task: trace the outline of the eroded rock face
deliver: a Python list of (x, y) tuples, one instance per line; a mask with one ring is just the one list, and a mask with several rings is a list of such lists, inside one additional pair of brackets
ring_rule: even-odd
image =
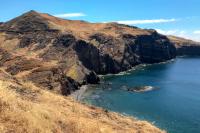
[[(135, 59), (135, 64), (134, 63), (130, 63), (134, 65), (139, 63), (153, 63), (162, 62), (176, 57), (176, 51), (175, 47), (165, 36), (161, 35), (156, 32), (154, 32), (150, 35), (143, 35), (135, 37), (131, 35), (126, 35), (128, 34), (123, 35), (123, 38), (126, 44), (126, 49), (127, 47), (129, 52), (132, 56), (131, 57)], [(130, 61), (133, 61), (133, 59), (130, 59)]]
[(136, 42), (139, 46), (140, 51), (141, 61), (145, 63), (156, 63), (165, 61), (176, 57), (176, 49), (174, 45), (164, 36), (159, 35), (156, 33), (150, 36), (140, 36), (137, 40)]
[(85, 81), (90, 84), (95, 84), (99, 83), (100, 79), (96, 74), (94, 71), (91, 71), (87, 76), (86, 74)]
[[(56, 32), (42, 31), (38, 31), (34, 32), (30, 32), (23, 34), (22, 34), (19, 36), (17, 37), (20, 39), (19, 48), (23, 48), (31, 46), (33, 47), (33, 50), (39, 50), (44, 48), (48, 46), (48, 45), (53, 42), (50, 42), (59, 34), (55, 31)], [(35, 45), (32, 45), (33, 44)]]
[(76, 41), (76, 40), (74, 36), (70, 34), (63, 34), (59, 36), (54, 40), (54, 42), (53, 43), (55, 47), (61, 45), (59, 46), (69, 47), (70, 45), (74, 45)]
[(68, 95), (72, 92), (78, 89), (80, 85), (80, 84), (75, 81), (71, 78), (66, 76), (63, 72), (62, 69), (56, 68), (40, 68), (33, 71), (29, 74), (27, 78), (32, 81), (37, 85), (41, 87), (46, 88), (53, 91), (60, 93), (64, 95)]
[(129, 34), (125, 34), (121, 36), (122, 37), (116, 39), (102, 34), (95, 34), (90, 37), (92, 43), (88, 43), (84, 41), (78, 41), (75, 46), (74, 49), (75, 49), (77, 53), (79, 58), (82, 62), (88, 69), (93, 70), (97, 73), (99, 74), (116, 73), (127, 70), (138, 64), (143, 63), (156, 63), (165, 61), (176, 57), (176, 49), (172, 43), (164, 36), (160, 35), (157, 33), (150, 34), (152, 35), (134, 36)]
[(78, 41), (74, 47), (78, 56), (80, 60), (83, 64), (84, 66), (90, 70), (94, 70), (96, 73), (100, 74), (115, 73), (120, 72), (120, 67), (118, 63), (111, 57), (107, 54), (105, 54), (101, 53), (99, 49), (91, 44), (87, 43), (84, 41)]
[(200, 54), (200, 45), (193, 46), (189, 46), (185, 45), (187, 46), (182, 46), (178, 48), (177, 49), (177, 55), (182, 56), (186, 55), (195, 56), (199, 56)]
[(13, 77), (17, 76), (16, 79), (20, 79), (19, 75), (21, 74), (21, 75), (25, 72), (27, 72), (27, 74), (21, 77), (23, 79), (21, 80), (26, 80), (31, 81), (40, 87), (51, 90), (57, 93), (60, 93), (64, 95), (67, 95), (76, 90), (79, 88), (80, 84), (71, 78), (66, 76), (61, 68), (53, 67), (48, 67), (43, 66), (41, 61), (34, 59), (28, 59), (20, 56), (16, 57), (15, 56), (8, 53), (7, 51), (0, 49), (0, 57), (1, 67), (5, 67), (6, 68), (5, 71), (11, 75), (15, 76)]

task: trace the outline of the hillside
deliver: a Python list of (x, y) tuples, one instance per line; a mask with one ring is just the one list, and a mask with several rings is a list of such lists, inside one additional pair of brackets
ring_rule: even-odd
[(146, 63), (154, 63), (163, 62), (175, 58), (179, 55), (200, 55), (200, 47), (198, 43), (180, 38), (162, 35), (153, 30), (141, 29), (133, 26), (129, 26), (115, 23), (91, 23), (83, 21), (74, 21), (57, 18), (48, 14), (39, 13), (34, 11), (30, 11), (5, 23), (0, 23), (0, 81), (1, 85), (0, 102), (0, 132), (64, 132), (68, 131), (73, 132), (92, 132), (96, 131), (103, 132), (148, 132), (150, 133), (163, 132), (146, 122), (139, 121), (100, 109), (84, 105), (76, 102), (68, 97), (64, 97), (79, 89), (81, 85), (88, 84), (95, 84), (99, 83), (99, 74), (113, 74), (128, 70), (139, 64)]
[(105, 110), (85, 105), (78, 103), (69, 97), (65, 97), (40, 89), (30, 82), (17, 80), (7, 73), (0, 69), (0, 132), (3, 133), (67, 133), (92, 133), (94, 132), (99, 133), (103, 133), (114, 132), (118, 133), (122, 132), (133, 133), (139, 132), (144, 133), (159, 133), (164, 132), (150, 124), (144, 121), (140, 121), (135, 119), (122, 116), (116, 113), (109, 112)]

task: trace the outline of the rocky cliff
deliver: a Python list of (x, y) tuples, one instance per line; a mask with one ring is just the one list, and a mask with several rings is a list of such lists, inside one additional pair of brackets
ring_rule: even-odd
[[(146, 30), (131, 26), (123, 25), (115, 23), (90, 23), (83, 21), (76, 21), (60, 19), (47, 14), (37, 13), (39, 12), (31, 11), (0, 25), (0, 64), (2, 69), (17, 78), (24, 80), (32, 81), (34, 83), (38, 86), (65, 95), (67, 95), (78, 89), (80, 85), (90, 83), (98, 83), (99, 79), (98, 74), (118, 73), (122, 71), (125, 71), (141, 63), (156, 63), (161, 62), (175, 58), (177, 54), (185, 53), (183, 54), (194, 53), (191, 47), (195, 46), (192, 44), (189, 48), (191, 49), (185, 48), (185, 43), (180, 43), (180, 48), (173, 39), (158, 33), (154, 30)], [(198, 49), (196, 53), (200, 52)]]

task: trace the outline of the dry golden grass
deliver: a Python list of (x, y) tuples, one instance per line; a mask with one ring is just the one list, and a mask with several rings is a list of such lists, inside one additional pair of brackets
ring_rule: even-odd
[(145, 133), (159, 133), (164, 132), (145, 121), (139, 121), (132, 118), (125, 117), (118, 114), (105, 111), (101, 109), (88, 106), (79, 103), (75, 101), (69, 97), (64, 97), (41, 89), (36, 87), (33, 83), (29, 82), (21, 82), (23, 85), (7, 81), (0, 80), (0, 132), (3, 133), (39, 133), (103, 133), (138, 133), (136, 132)]
[(67, 73), (67, 76), (71, 77), (71, 78), (76, 80), (77, 78), (78, 80), (79, 75), (77, 67), (77, 64), (76, 64), (72, 65), (72, 66)]
[(0, 33), (0, 42), (0, 46), (6, 50), (11, 51), (16, 50), (17, 44), (19, 43), (19, 39), (18, 39), (14, 38), (16, 39), (7, 40), (5, 39), (5, 35), (3, 37), (1, 34), (5, 34), (6, 33)]
[(138, 35), (150, 34), (150, 32), (149, 31), (137, 28), (130, 28), (125, 26), (121, 26), (116, 24), (110, 23), (91, 23), (83, 21), (75, 20), (67, 20), (59, 18), (57, 18), (48, 14), (37, 13), (48, 22), (50, 28), (57, 29), (63, 32), (70, 32), (77, 36), (83, 39), (88, 39), (89, 36), (94, 33), (102, 33), (106, 35), (116, 37), (120, 35), (121, 33), (125, 33), (135, 35), (135, 36)]
[(0, 33), (0, 45), (2, 45), (5, 40), (5, 33), (1, 32)]

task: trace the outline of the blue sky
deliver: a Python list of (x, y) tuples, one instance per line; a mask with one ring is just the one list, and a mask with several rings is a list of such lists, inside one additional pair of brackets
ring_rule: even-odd
[(93, 22), (117, 22), (126, 24), (133, 25), (143, 28), (152, 28), (157, 29), (160, 33), (167, 34), (171, 34), (193, 39), (200, 41), (200, 0), (101, 0), (97, 1), (93, 0), (34, 0), (2, 0), (0, 7), (0, 21), (5, 22), (30, 10), (35, 10), (39, 12), (47, 13), (67, 19), (79, 19), (88, 21)]

